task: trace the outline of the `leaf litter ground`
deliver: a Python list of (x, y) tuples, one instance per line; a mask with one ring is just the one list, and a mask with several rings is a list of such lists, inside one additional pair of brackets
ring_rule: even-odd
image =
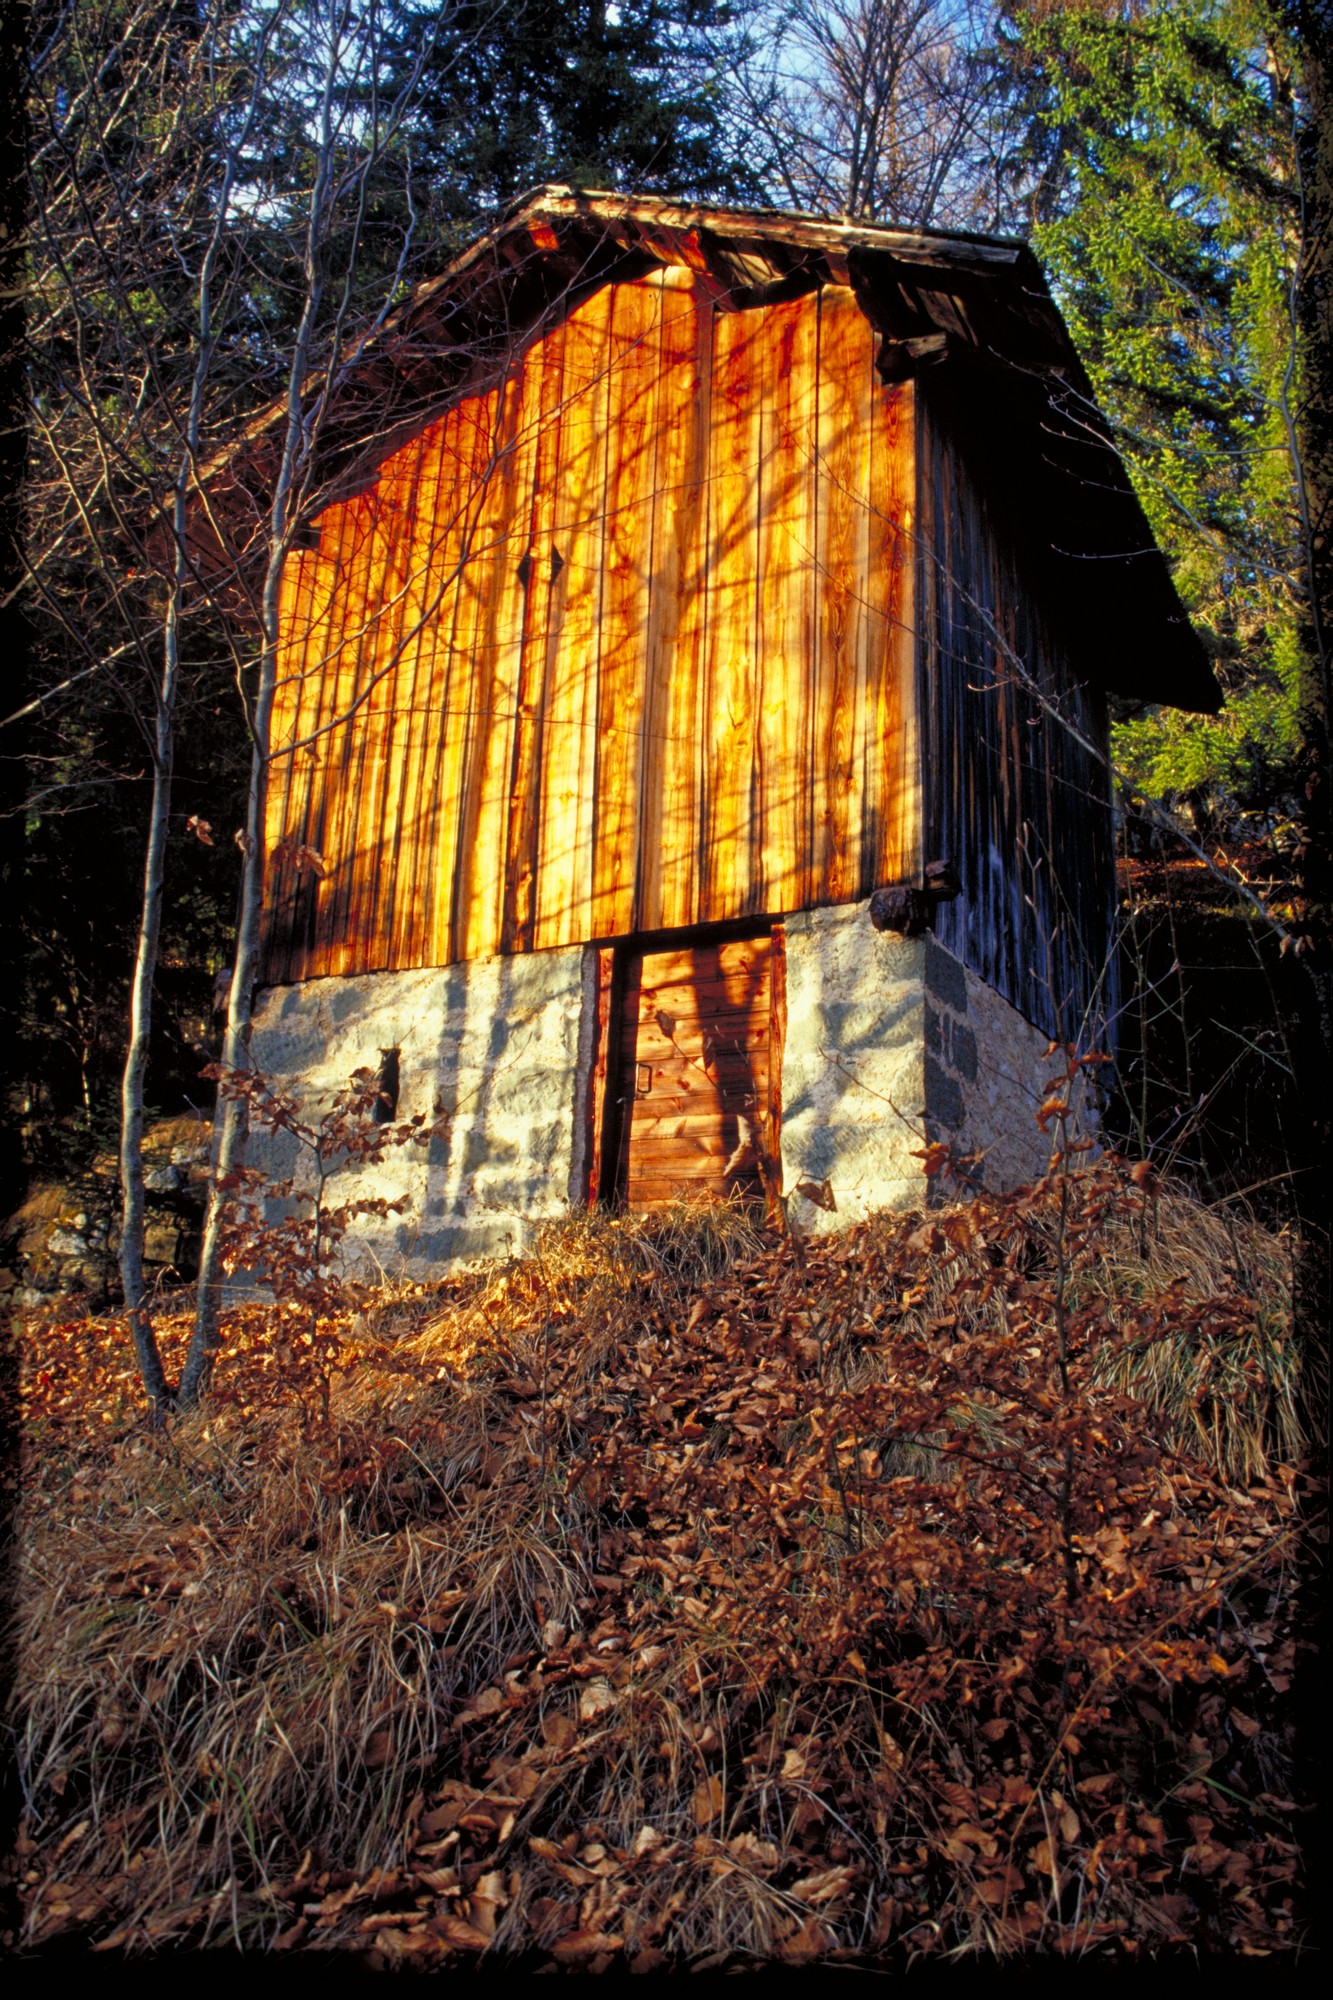
[[(1101, 1163), (998, 1201), (986, 1197), (804, 1243), (727, 1209), (579, 1220), (548, 1232), (527, 1258), (433, 1288), (398, 1292), (310, 1331), (268, 1305), (237, 1308), (208, 1411), (153, 1433), (136, 1410), (124, 1332), (115, 1322), (45, 1318), (27, 1331), (26, 1553), (19, 1612), (22, 1942), (147, 1951), (212, 1942), (275, 1952), (355, 1952), (381, 1967), (509, 1962), (583, 1972), (838, 1962), (888, 1967), (935, 1954), (1291, 1953), (1302, 1937), (1290, 1689), (1300, 1650), (1291, 1612), (1302, 1544), (1302, 1412), (1311, 1400), (1290, 1340), (1286, 1246), (1255, 1226)], [(186, 1338), (184, 1317), (164, 1328), (169, 1361)]]

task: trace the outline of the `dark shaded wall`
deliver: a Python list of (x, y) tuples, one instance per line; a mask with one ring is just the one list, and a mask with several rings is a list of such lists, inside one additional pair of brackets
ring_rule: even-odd
[(1112, 944), (1115, 898), (1113, 828), (1106, 763), (1107, 715), (1102, 691), (1079, 680), (1076, 650), (1044, 616), (1042, 578), (1019, 553), (1024, 499), (1021, 482), (1007, 488), (1002, 469), (986, 463), (949, 407), (947, 391), (923, 394), (919, 432), (918, 652), (927, 859), (948, 859), (959, 871), (963, 893), (937, 909), (937, 938), (1051, 1038), (1092, 1045), (1115, 1019), (1117, 982)]

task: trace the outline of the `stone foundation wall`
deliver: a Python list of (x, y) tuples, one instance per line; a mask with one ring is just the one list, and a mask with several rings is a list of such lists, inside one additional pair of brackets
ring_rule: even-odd
[[(581, 1195), (584, 1169), (584, 1097), (591, 1058), (595, 1004), (595, 955), (577, 947), (419, 971), (328, 978), (266, 991), (257, 1010), (251, 1051), (256, 1068), (289, 1084), (309, 1108), (325, 1102), (360, 1067), (377, 1068), (384, 1048), (399, 1048), (399, 1098), (393, 1120), (450, 1118), (447, 1136), (392, 1150), (378, 1169), (340, 1173), (329, 1185), (330, 1205), (363, 1194), (408, 1202), (402, 1215), (364, 1220), (348, 1243), (348, 1267), (363, 1277), (430, 1277), (447, 1265), (519, 1252), (543, 1223), (566, 1212)], [(278, 1179), (308, 1171), (290, 1138), (251, 1134), (246, 1161)]]
[[(927, 940), (925, 960), (925, 1103), (931, 1139), (948, 1140), (961, 1155), (979, 1155), (977, 1181), (996, 1192), (1037, 1179), (1045, 1170), (1059, 1133), (1056, 1125), (1043, 1132), (1035, 1115), (1049, 1094), (1048, 1083), (1064, 1073), (1060, 1056), (1048, 1057), (1049, 1036), (1031, 1025), (1013, 1006), (932, 938)], [(1096, 1096), (1081, 1079), (1073, 1092), (1076, 1114), (1068, 1136), (1097, 1136)]]
[[(787, 921), (787, 1034), (782, 1073), (782, 1168), (791, 1219), (807, 1234), (845, 1228), (876, 1209), (909, 1209), (956, 1196), (957, 1187), (924, 1179), (919, 1154), (928, 1140), (947, 1140), (962, 1155), (980, 1155), (976, 1179), (996, 1192), (1032, 1180), (1045, 1170), (1056, 1134), (1041, 1132), (1035, 1116), (1061, 1063), (1047, 1056), (1048, 1038), (930, 936), (912, 939), (873, 930), (866, 902), (805, 913)], [(1096, 1115), (1091, 1092), (1079, 1088), (1075, 1132), (1095, 1135)]]
[(791, 1219), (806, 1234), (844, 1229), (878, 1208), (911, 1208), (925, 1199), (920, 1159), (912, 1157), (925, 1145), (925, 939), (906, 939), (873, 929), (865, 902), (795, 915), (786, 922), (787, 1029), (782, 1068), (782, 1170)]
[[(267, 991), (260, 1000), (251, 1049), (257, 1068), (289, 1084), (312, 1110), (390, 1047), (399, 1049), (400, 1083), (395, 1119), (449, 1117), (447, 1136), (393, 1150), (379, 1169), (339, 1173), (328, 1189), (332, 1205), (361, 1193), (407, 1202), (402, 1215), (360, 1224), (347, 1261), (359, 1276), (430, 1277), (449, 1265), (521, 1252), (544, 1222), (565, 1214), (583, 1198), (587, 1093), (595, 1050), (596, 951), (577, 947), (423, 971), (329, 978)], [(843, 1229), (879, 1209), (911, 1209), (957, 1192), (924, 1178), (920, 1154), (928, 1140), (948, 1139), (961, 1153), (982, 1155), (977, 1177), (994, 1190), (1032, 1179), (1043, 1171), (1053, 1143), (1033, 1117), (1059, 1064), (1046, 1057), (1047, 1038), (934, 940), (876, 932), (864, 902), (795, 915), (786, 922), (787, 1033), (782, 1065), (782, 1173), (792, 1221), (807, 1234)], [(276, 1180), (310, 1172), (291, 1139), (254, 1134), (246, 1158)], [(1083, 1102), (1082, 1130), (1096, 1130), (1091, 1103)]]

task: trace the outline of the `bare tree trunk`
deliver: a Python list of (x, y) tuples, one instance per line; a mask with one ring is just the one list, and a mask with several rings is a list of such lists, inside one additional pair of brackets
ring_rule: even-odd
[(122, 1079), (120, 1169), (123, 1201), (119, 1269), (140, 1371), (156, 1417), (175, 1399), (167, 1384), (149, 1309), (144, 1273), (145, 1199), (142, 1150), (145, 1084), (150, 1048), (154, 981), (158, 963), (174, 765), (176, 711), (179, 692), (181, 619), (190, 578), (188, 539), (190, 492), (198, 469), (204, 411), (210, 385), (215, 343), (213, 285), (241, 146), (249, 139), (258, 96), (252, 91), (246, 117), (227, 155), (213, 224), (199, 268), (197, 293), (198, 341), (171, 510), (174, 560), (163, 624), (163, 662), (154, 715), (153, 784), (141, 916), (130, 1005), (129, 1041)]
[[(252, 746), (245, 826), (241, 841), (243, 857), (240, 911), (222, 1062), (226, 1069), (248, 1068), (254, 992), (260, 969), (265, 862), (265, 830), (272, 712), (277, 678), (282, 573), (291, 543), (294, 503), (303, 473), (308, 471), (315, 425), (307, 426), (304, 399), (312, 346), (323, 305), (329, 207), (334, 200), (337, 133), (338, 48), (335, 40), (324, 78), (318, 155), (305, 246), (305, 297), (287, 372), (287, 416), (283, 448), (269, 519), (267, 564), (262, 595), (262, 645), (258, 686), (250, 722)], [(181, 1403), (192, 1404), (206, 1391), (220, 1343), (222, 1250), (227, 1178), (240, 1163), (245, 1137), (245, 1102), (219, 1095), (219, 1132), (198, 1276), (196, 1319), (180, 1387)]]
[[(150, 0), (134, 0), (109, 24), (65, 8), (28, 78), (41, 118), (29, 156), (45, 365), (30, 375), (26, 402), (40, 478), (42, 541), (25, 554), (25, 581), (72, 656), (88, 662), (48, 691), (54, 700), (93, 673), (111, 673), (128, 653), (138, 669), (112, 683), (152, 749), (153, 778), (122, 1090), (120, 1274), (140, 1368), (155, 1412), (172, 1400), (153, 1329), (144, 1271), (143, 1133), (157, 965), (164, 911), (176, 726), (192, 680), (190, 632), (200, 632), (204, 658), (226, 634), (253, 743), (243, 836), (242, 900), (223, 1059), (234, 1068), (246, 1065), (259, 956), (270, 727), (278, 663), (279, 591), (294, 524), (307, 506), (322, 414), (334, 390), (357, 292), (357, 256), (376, 177), (403, 128), (437, 28), (424, 20), (409, 75), (384, 67), (402, 23), (398, 13), (350, 0), (273, 0), (239, 13), (227, 0), (203, 0), (188, 29), (164, 25)], [(288, 385), (286, 434), (260, 557), (258, 688), (250, 695), (250, 640), (228, 632), (238, 598), (251, 598), (250, 552), (223, 548), (221, 579), (190, 539), (210, 500), (197, 484), (212, 447), (234, 429), (248, 397), (239, 376), (258, 334), (249, 287), (271, 251), (284, 286), (289, 225), (296, 253), (296, 333), (263, 355)], [(200, 1274), (200, 1316), (183, 1383), (185, 1401), (199, 1395), (216, 1345), (222, 1210), (214, 1184)], [(401, 293), (415, 220), (409, 189), (399, 268), (378, 276), (380, 325)], [(224, 1178), (240, 1157), (244, 1111), (226, 1103), (219, 1112), (219, 1173)], [(332, 299), (325, 265), (337, 236), (341, 286)], [(78, 594), (81, 567), (88, 579), (95, 635)], [(379, 95), (384, 75), (395, 75), (395, 95), (384, 107)], [(272, 156), (251, 144), (258, 126), (267, 126)]]
[[(223, 1067), (238, 1071), (248, 1067), (254, 991), (260, 967), (261, 927), (265, 873), (264, 839), (269, 762), (268, 739), (275, 683), (276, 645), (266, 642), (261, 662), (260, 683), (252, 724), (254, 735), (243, 844), (243, 871), (235, 955), (222, 1057)], [(196, 1319), (179, 1390), (180, 1403), (189, 1406), (206, 1391), (219, 1347), (222, 1274), (221, 1250), (226, 1206), (225, 1181), (241, 1163), (246, 1135), (246, 1104), (218, 1094), (219, 1130), (214, 1150), (214, 1169), (199, 1266)]]
[(178, 595), (175, 591), (165, 621), (163, 674), (157, 702), (152, 796), (144, 878), (143, 900), (130, 1002), (129, 1040), (122, 1078), (120, 1162), (122, 1217), (118, 1260), (124, 1298), (140, 1372), (155, 1418), (160, 1418), (171, 1399), (148, 1305), (144, 1272), (145, 1204), (142, 1145), (144, 1121), (144, 1090), (151, 1036), (153, 989), (158, 959), (173, 770), (175, 705), (178, 682)]
[[(323, 74), (307, 129), (312, 131), (313, 175), (303, 242), (301, 311), (285, 366), (286, 416), (264, 546), (258, 683), (248, 719), (252, 748), (242, 852), (241, 898), (222, 1064), (228, 1070), (248, 1069), (254, 995), (261, 968), (262, 920), (267, 858), (265, 845), (271, 726), (279, 663), (281, 585), (295, 529), (310, 506), (322, 421), (336, 387), (369, 193), (369, 179), (391, 132), (398, 129), (434, 42), (435, 28), (424, 27), (410, 72), (387, 107), (379, 102), (380, 25), (373, 11), (360, 16), (349, 0), (331, 0), (324, 31)], [(228, 1178), (241, 1163), (247, 1128), (244, 1102), (220, 1095), (213, 1175), (199, 1268), (196, 1319), (179, 1390), (180, 1403), (190, 1406), (206, 1391), (220, 1343), (222, 1256)], [(376, 324), (382, 324), (397, 297), (412, 238), (409, 224), (395, 272), (384, 282)], [(328, 260), (336, 223), (347, 228), (339, 286), (329, 285)], [(329, 362), (311, 400), (312, 372), (320, 340), (327, 346)], [(358, 160), (347, 164), (349, 116), (360, 126)]]

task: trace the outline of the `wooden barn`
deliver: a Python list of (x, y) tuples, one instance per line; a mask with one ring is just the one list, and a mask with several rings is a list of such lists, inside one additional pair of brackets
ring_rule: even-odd
[[(271, 884), (254, 1062), (316, 1094), (383, 1060), (399, 1115), (446, 1114), (444, 1137), (394, 1154), (375, 1189), (407, 1204), (364, 1248), (385, 1267), (420, 1273), (520, 1245), (538, 1223), (584, 1201), (658, 1204), (683, 1194), (783, 1197), (805, 1229), (925, 1200), (920, 1149), (946, 1137), (1000, 1184), (1039, 1168), (1049, 1143), (1034, 1124), (1051, 1039), (1095, 1043), (1113, 1029), (1113, 836), (1105, 756), (1108, 692), (1211, 711), (1220, 697), (1031, 252), (1017, 243), (547, 189), (525, 200), (418, 295), (354, 371), (326, 445), (326, 504), (285, 571), (280, 686), (271, 739)], [(262, 426), (236, 486), (264, 508)]]

